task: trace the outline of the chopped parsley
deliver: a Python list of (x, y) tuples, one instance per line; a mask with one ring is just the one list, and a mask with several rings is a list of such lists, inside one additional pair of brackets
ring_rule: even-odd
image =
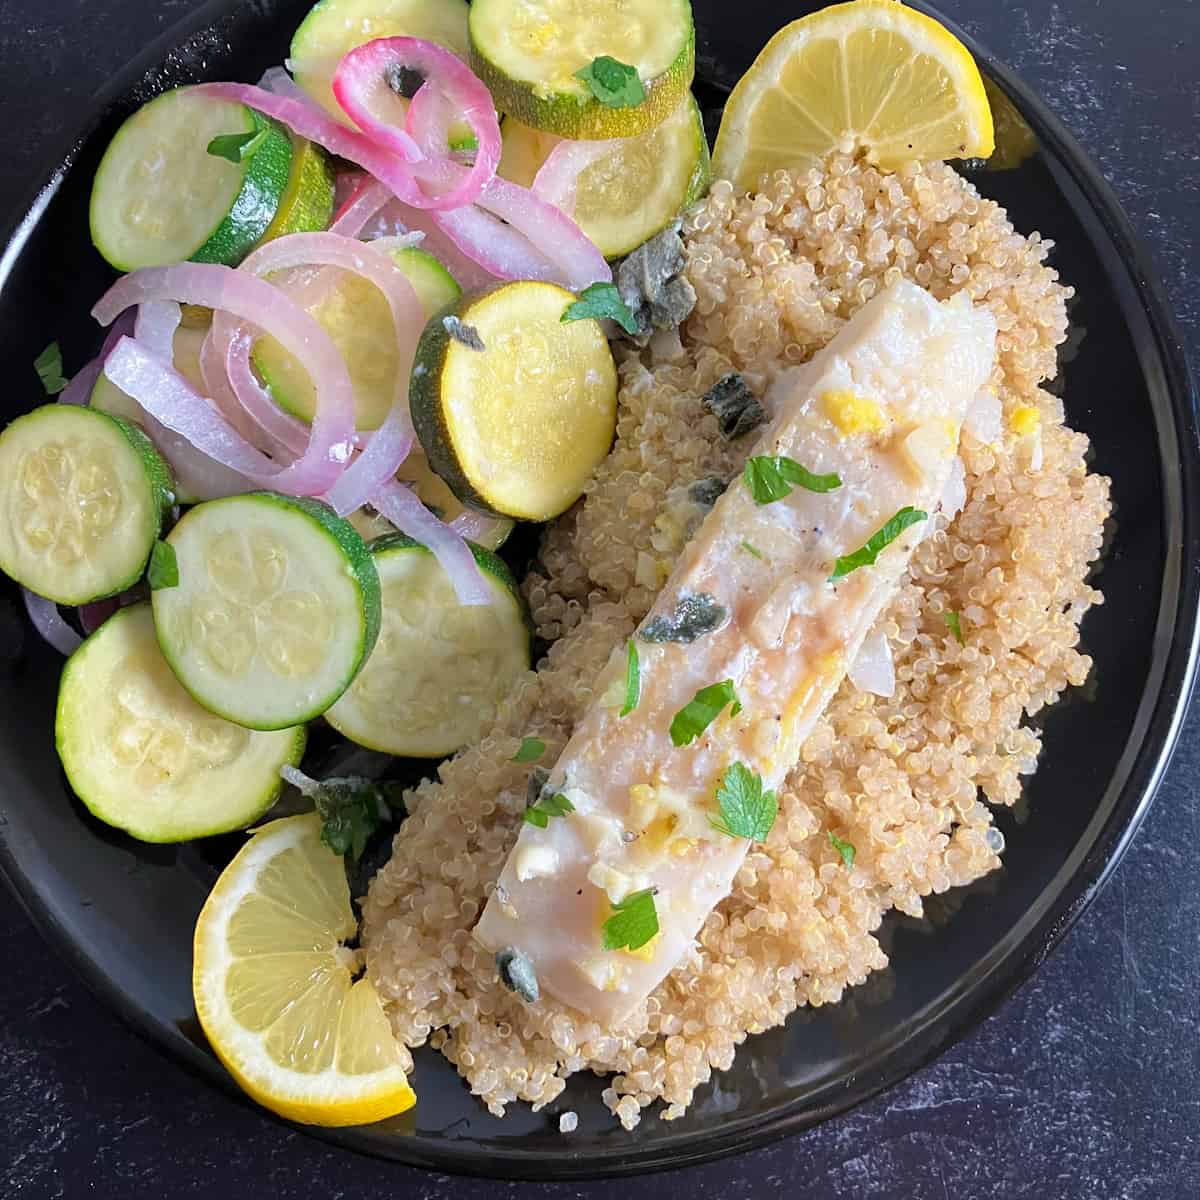
[(611, 914), (602, 925), (602, 946), (607, 951), (625, 949), (636, 951), (648, 943), (659, 933), (659, 924), (654, 899), (656, 888), (648, 888), (630, 894), (619, 902), (611, 905)]
[(713, 828), (730, 837), (746, 838), (754, 842), (764, 842), (776, 819), (778, 808), (775, 791), (763, 789), (761, 777), (739, 762), (734, 762), (727, 769), (717, 792), (720, 818), (709, 818)]
[(641, 640), (650, 643), (667, 643), (690, 644), (698, 639), (723, 627), (729, 618), (729, 610), (708, 593), (702, 592), (681, 596), (672, 613), (659, 615), (647, 622), (638, 635)]
[(605, 282), (598, 282), (590, 285), (579, 294), (579, 298), (567, 307), (560, 318), (560, 323), (568, 323), (584, 319), (610, 319), (616, 321), (627, 334), (636, 334), (638, 330), (637, 320), (622, 298), (616, 285)]
[(746, 483), (756, 503), (761, 506), (780, 500), (790, 494), (794, 485), (816, 493), (825, 493), (841, 487), (840, 477), (835, 473), (820, 475), (814, 473), (786, 456), (752, 456), (747, 460), (743, 474)]
[(761, 551), (756, 548), (753, 544), (748, 541), (744, 540), (740, 543), (741, 548), (745, 551), (761, 561), (766, 561), (765, 557)]
[(516, 763), (527, 763), (539, 760), (545, 751), (545, 742), (538, 738), (528, 736), (522, 739), (521, 746), (511, 760)]
[(737, 716), (743, 709), (735, 694), (733, 681), (727, 680), (700, 689), (686, 706), (674, 715), (670, 728), (670, 735), (674, 746), (680, 747), (690, 744), (714, 721), (727, 705), (732, 705), (731, 717)]
[(838, 852), (846, 868), (853, 867), (856, 854), (855, 847), (850, 843), (838, 837), (831, 829), (828, 833), (829, 844)]
[(574, 806), (568, 798), (561, 792), (547, 796), (543, 796), (525, 810), (524, 815), (524, 820), (531, 825), (543, 829), (547, 828), (551, 817), (563, 817), (575, 810)]
[(868, 540), (862, 547), (848, 555), (839, 557), (836, 561), (831, 581), (836, 581), (861, 567), (873, 565), (881, 552), (909, 527), (927, 519), (927, 513), (909, 506), (904, 506), (874, 534)]
[(965, 638), (961, 624), (961, 618), (959, 613), (954, 611), (947, 611), (944, 615), (944, 620), (946, 625), (956, 640), (961, 645), (965, 645)]
[(147, 571), (147, 582), (152, 591), (167, 589), (178, 586), (180, 578), (176, 550), (171, 544), (160, 539), (155, 541), (149, 559)]
[(623, 63), (607, 55), (602, 55), (574, 74), (585, 83), (595, 98), (608, 108), (627, 108), (639, 106), (645, 100), (645, 90), (636, 68)]
[(56, 395), (66, 388), (68, 380), (64, 377), (61, 351), (57, 341), (51, 341), (34, 360), (34, 367), (47, 395)]
[(635, 641), (631, 638), (627, 644), (627, 655), (625, 685), (625, 699), (618, 716), (625, 717), (636, 709), (640, 701), (641, 691), (641, 679), (639, 655)]
[(269, 130), (266, 126), (259, 129), (243, 133), (220, 135), (213, 138), (207, 145), (207, 153), (215, 157), (223, 158), (234, 164), (239, 164), (248, 160), (256, 153), (268, 136)]

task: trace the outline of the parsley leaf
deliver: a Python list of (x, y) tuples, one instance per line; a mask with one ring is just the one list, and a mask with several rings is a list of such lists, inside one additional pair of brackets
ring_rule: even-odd
[(830, 577), (831, 581), (837, 581), (860, 567), (873, 565), (881, 552), (903, 532), (911, 526), (927, 519), (926, 513), (911, 506), (904, 506), (874, 534), (868, 540), (862, 547), (848, 555), (839, 557), (836, 561), (834, 571)]
[(952, 611), (947, 611), (944, 615), (945, 623), (954, 637), (960, 645), (965, 645), (965, 638), (961, 624), (961, 618), (959, 613)]
[(761, 506), (780, 500), (790, 494), (794, 485), (816, 493), (825, 493), (841, 487), (840, 477), (835, 473), (820, 475), (814, 473), (788, 457), (751, 456), (747, 461), (744, 470), (744, 479), (756, 503)]
[(542, 829), (547, 828), (551, 817), (562, 817), (575, 810), (574, 805), (562, 792), (548, 796), (543, 796), (524, 811), (524, 820), (528, 823)]
[(655, 888), (649, 888), (629, 894), (619, 902), (611, 905), (611, 914), (602, 925), (602, 947), (609, 951), (623, 949), (638, 950), (652, 940), (659, 932), (659, 923), (654, 900)]
[(745, 838), (755, 842), (764, 842), (776, 819), (778, 808), (775, 792), (771, 790), (763, 791), (761, 778), (740, 762), (734, 762), (727, 769), (717, 792), (717, 799), (720, 809), (720, 818), (709, 818), (714, 828), (730, 837)]
[(239, 164), (248, 160), (256, 153), (268, 136), (269, 129), (265, 127), (244, 133), (219, 135), (210, 140), (207, 146), (207, 153), (215, 157), (223, 158), (234, 164)]
[(597, 282), (584, 289), (577, 300), (567, 307), (560, 318), (560, 323), (568, 323), (583, 319), (613, 319), (631, 336), (639, 331), (636, 319), (621, 297), (617, 287), (613, 283)]
[(545, 751), (545, 742), (535, 737), (524, 737), (521, 746), (511, 760), (516, 763), (527, 763), (539, 760)]
[(850, 843), (841, 839), (831, 829), (828, 833), (829, 843), (840, 855), (845, 866), (849, 869), (854, 864), (856, 852), (855, 847)]
[(641, 680), (639, 654), (634, 640), (630, 639), (627, 644), (627, 657), (625, 687), (625, 702), (619, 714), (622, 718), (635, 710), (640, 701), (641, 689)]
[(690, 702), (674, 716), (670, 728), (670, 735), (674, 746), (680, 747), (690, 744), (712, 723), (726, 706), (732, 704), (731, 716), (737, 716), (742, 707), (735, 694), (733, 681), (726, 680), (699, 690)]
[(147, 571), (147, 582), (152, 591), (172, 588), (178, 586), (180, 578), (177, 558), (175, 549), (171, 544), (160, 539), (155, 541), (149, 559)]
[(756, 548), (753, 544), (748, 541), (743, 540), (740, 544), (742, 549), (761, 561), (766, 561), (762, 552)]
[(588, 65), (575, 73), (588, 87), (594, 97), (607, 107), (616, 108), (636, 107), (645, 100), (645, 90), (636, 68), (623, 63), (607, 55), (600, 55)]
[(57, 395), (67, 386), (67, 379), (63, 376), (61, 351), (57, 341), (51, 341), (35, 359), (33, 364), (47, 395)]

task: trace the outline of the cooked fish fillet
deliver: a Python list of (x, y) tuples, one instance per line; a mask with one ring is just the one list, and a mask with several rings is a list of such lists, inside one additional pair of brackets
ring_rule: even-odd
[[(995, 319), (962, 294), (943, 304), (912, 283), (900, 282), (870, 301), (811, 362), (779, 380), (768, 399), (772, 417), (751, 454), (792, 459), (814, 474), (837, 474), (842, 486), (820, 493), (797, 485), (783, 498), (759, 505), (743, 477), (733, 480), (693, 537), (636, 636), (642, 689), (636, 709), (624, 717), (626, 652), (615, 653), (598, 683), (597, 695), (551, 772), (541, 796), (565, 796), (574, 810), (547, 817), (545, 829), (525, 824), (474, 933), (489, 950), (516, 950), (530, 960), (541, 990), (601, 1021), (615, 1023), (643, 1000), (685, 953), (709, 911), (728, 893), (750, 842), (722, 831), (717, 791), (730, 765), (739, 762), (771, 789), (779, 787), (875, 620), (895, 592), (928, 521), (905, 527), (875, 559), (835, 579), (838, 560), (859, 550), (904, 508), (933, 515), (950, 475), (967, 406), (991, 374), (995, 350)], [(602, 929), (617, 903), (650, 887), (660, 932), (641, 949), (604, 950)], [(693, 742), (677, 747), (669, 734), (673, 719), (703, 688), (729, 680), (742, 709), (727, 707)]]

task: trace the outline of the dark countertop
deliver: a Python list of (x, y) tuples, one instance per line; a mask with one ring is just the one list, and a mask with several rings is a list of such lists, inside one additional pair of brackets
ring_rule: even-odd
[[(1200, 765), (1200, 708), (1197, 704), (1157, 802), (1115, 879), (1036, 976), (976, 1032), (908, 1081), (850, 1114), (766, 1150), (655, 1180), (558, 1187), (456, 1180), (351, 1156), (298, 1134), (203, 1086), (128, 1031), (47, 951), (11, 900), (0, 894), (0, 1103), (0, 1198), (216, 1196), (355, 1198), (361, 1197), (642, 1196), (667, 1186), (700, 1200), (781, 1195), (829, 1198), (1150, 1200), (1200, 1196), (1200, 892), (1191, 873), (1200, 836), (1200, 804), (1192, 780)], [(1200, 258), (1200, 95), (1195, 74), (1200, 5), (1194, 0), (1144, 5), (1088, 0), (1043, 3), (945, 0), (946, 10), (1033, 83), (1097, 159), (1153, 254), (1196, 364), (1200, 359), (1200, 291), (1192, 267)], [(0, 202), (6, 210), (29, 188), (30, 173), (77, 123), (92, 91), (133, 52), (193, 7), (193, 0), (81, 4), (76, 0), (0, 0), (0, 110), (4, 115)]]

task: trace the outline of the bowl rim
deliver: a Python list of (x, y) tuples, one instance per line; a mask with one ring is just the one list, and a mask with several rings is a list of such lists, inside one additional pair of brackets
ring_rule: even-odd
[[(1019, 988), (1045, 960), (1110, 879), (1149, 810), (1175, 748), (1195, 682), (1200, 636), (1200, 573), (1188, 566), (1200, 562), (1200, 442), (1197, 388), (1171, 307), (1153, 264), (1109, 184), (1079, 142), (1036, 92), (984, 45), (926, 0), (905, 1), (939, 21), (966, 45), (988, 77), (1000, 84), (1101, 222), (1145, 318), (1170, 404), (1170, 427), (1157, 424), (1161, 461), (1178, 465), (1178, 473), (1164, 471), (1165, 556), (1162, 595), (1156, 620), (1158, 672), (1147, 681), (1135, 719), (1143, 725), (1141, 745), (1127, 750), (1123, 784), (1103, 822), (1094, 817), (1070, 858), (1042, 893), (1055, 892), (1028, 927), (1019, 922), (987, 956), (988, 967), (961, 981), (955, 996), (912, 1025), (904, 1042), (856, 1078), (856, 1087), (825, 1103), (734, 1119), (708, 1130), (661, 1139), (649, 1147), (615, 1147), (585, 1156), (571, 1153), (568, 1143), (551, 1165), (540, 1155), (533, 1174), (528, 1152), (491, 1144), (485, 1149), (358, 1128), (336, 1129), (290, 1125), (250, 1102), (211, 1054), (188, 1042), (167, 1041), (151, 1016), (115, 984), (42, 905), (3, 836), (0, 840), (0, 873), (34, 925), (106, 1006), (145, 1040), (196, 1075), (273, 1120), (342, 1147), (416, 1167), (478, 1177), (564, 1181), (622, 1177), (692, 1166), (755, 1149), (834, 1117), (894, 1086), (964, 1037)], [(105, 114), (152, 74), (179, 44), (233, 15), (238, 0), (211, 0), (166, 29), (93, 94), (66, 152), (48, 156), (25, 203), (1, 230), (0, 287), (4, 285), (27, 240)]]

